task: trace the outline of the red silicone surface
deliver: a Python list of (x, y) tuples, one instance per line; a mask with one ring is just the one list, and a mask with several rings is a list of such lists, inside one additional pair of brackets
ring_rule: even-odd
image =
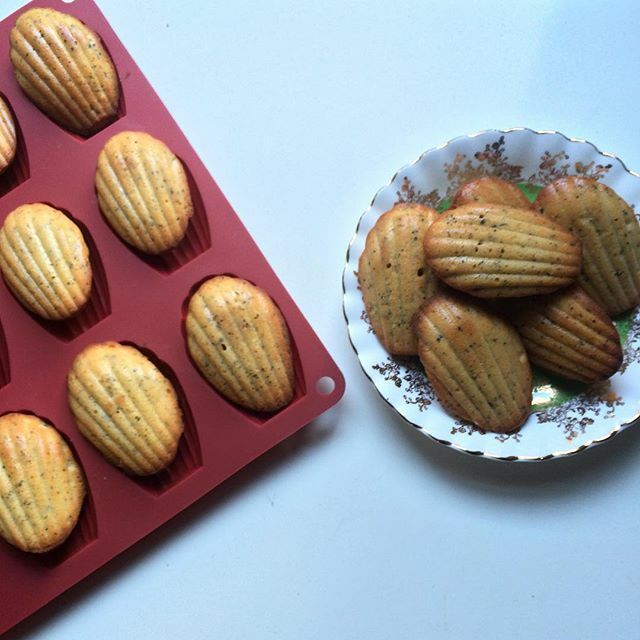
[[(0, 178), (0, 221), (20, 204), (41, 201), (62, 209), (78, 222), (90, 247), (95, 272), (91, 302), (75, 320), (59, 323), (45, 322), (28, 313), (0, 281), (0, 413), (22, 410), (34, 413), (56, 426), (73, 448), (85, 471), (89, 492), (76, 529), (61, 547), (42, 556), (22, 553), (0, 540), (0, 634), (14, 625), (164, 523), (260, 455), (302, 427), (338, 401), (345, 387), (339, 370), (266, 261), (161, 101), (91, 0), (77, 0), (70, 5), (58, 0), (34, 1), (0, 23), (0, 89), (14, 112), (20, 133), (18, 157), (9, 172)], [(176, 459), (167, 471), (143, 480), (132, 479), (106, 462), (78, 432), (66, 400), (66, 374), (76, 354), (87, 344), (107, 340), (123, 341), (141, 348), (173, 382), (178, 391), (185, 418), (185, 430)], [(189, 296), (205, 278), (220, 273), (239, 275), (264, 288), (274, 299), (286, 318), (293, 340), (297, 382), (296, 398), (288, 407), (273, 415), (255, 415), (230, 404), (208, 385), (187, 356), (183, 320)], [(20, 90), (13, 76), (9, 55), (9, 33), (18, 14), (33, 6), (45, 6), (73, 14), (100, 34), (117, 67), (123, 93), (118, 120), (87, 140), (67, 132), (38, 110)], [(165, 141), (186, 166), (196, 211), (184, 242), (168, 256), (152, 259), (134, 253), (114, 234), (99, 212), (94, 186), (96, 159), (106, 140), (121, 130), (143, 130)], [(335, 381), (335, 389), (326, 396), (316, 390), (316, 382), (326, 375)]]

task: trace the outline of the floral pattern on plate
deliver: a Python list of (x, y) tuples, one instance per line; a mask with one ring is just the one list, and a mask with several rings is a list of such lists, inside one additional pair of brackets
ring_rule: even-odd
[(369, 208), (361, 217), (349, 247), (343, 278), (344, 312), (351, 342), (365, 373), (381, 396), (406, 420), (432, 439), (466, 453), (507, 461), (537, 461), (574, 454), (609, 439), (638, 420), (640, 411), (640, 309), (615, 319), (623, 344), (625, 357), (621, 370), (605, 383), (589, 386), (566, 383), (538, 371), (534, 377), (533, 411), (519, 432), (512, 434), (486, 433), (447, 414), (439, 404), (417, 358), (391, 357), (379, 343), (369, 324), (357, 282), (357, 265), (367, 235), (379, 216), (398, 202), (417, 202), (445, 211), (459, 185), (480, 176), (493, 175), (519, 184), (532, 198), (541, 187), (560, 177), (578, 175), (595, 178), (610, 186), (633, 206), (640, 202), (640, 175), (627, 169), (623, 162), (586, 141), (571, 139), (557, 132), (541, 132), (519, 128), (502, 131), (490, 130), (452, 140), (421, 155), (416, 161), (397, 172), (388, 184), (376, 194)]

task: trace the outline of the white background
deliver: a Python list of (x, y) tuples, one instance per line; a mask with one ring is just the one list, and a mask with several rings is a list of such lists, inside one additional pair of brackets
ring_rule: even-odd
[[(129, 552), (6, 636), (11, 639), (216, 638), (223, 640), (477, 638), (640, 638), (640, 428), (630, 429), (610, 443), (567, 460), (529, 465), (508, 465), (467, 457), (428, 441), (396, 418), (365, 378), (349, 345), (341, 309), (341, 276), (346, 248), (357, 220), (377, 189), (399, 168), (427, 148), (478, 129), (526, 126), (586, 138), (640, 171), (639, 131), (640, 8), (637, 2), (464, 2), (373, 1), (357, 3), (300, 0), (270, 3), (98, 0), (106, 15), (204, 161), (297, 302), (337, 360), (347, 379), (347, 395), (335, 409), (270, 453)], [(0, 0), (2, 16), (21, 6), (20, 0)]]

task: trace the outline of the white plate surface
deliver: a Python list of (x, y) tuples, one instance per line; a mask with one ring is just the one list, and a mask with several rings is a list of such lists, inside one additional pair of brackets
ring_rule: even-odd
[(414, 201), (442, 209), (460, 184), (482, 175), (494, 175), (515, 182), (542, 185), (565, 175), (582, 175), (597, 178), (614, 189), (638, 211), (640, 200), (640, 175), (627, 169), (621, 159), (601, 151), (587, 141), (571, 139), (557, 132), (545, 132), (519, 128), (502, 131), (490, 130), (452, 140), (421, 155), (416, 161), (397, 172), (388, 184), (376, 194), (369, 208), (361, 217), (349, 247), (343, 276), (344, 312), (351, 342), (365, 373), (382, 397), (406, 420), (432, 439), (466, 453), (507, 461), (537, 461), (574, 454), (607, 440), (638, 420), (640, 413), (640, 311), (630, 314), (620, 323), (624, 338), (624, 362), (620, 371), (605, 383), (586, 387), (564, 386), (542, 379), (534, 390), (534, 410), (527, 421), (517, 433), (509, 435), (484, 433), (450, 416), (440, 406), (416, 359), (393, 358), (383, 349), (368, 323), (357, 281), (357, 265), (367, 234), (381, 214), (400, 201)]

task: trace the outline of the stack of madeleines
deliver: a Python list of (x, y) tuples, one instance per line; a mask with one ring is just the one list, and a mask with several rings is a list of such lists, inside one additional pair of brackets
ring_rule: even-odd
[[(175, 458), (185, 425), (175, 386), (146, 355), (133, 346), (113, 341), (89, 345), (76, 356), (67, 377), (68, 404), (80, 432), (108, 461), (132, 476), (147, 476), (165, 470)], [(185, 321), (187, 348), (196, 367), (218, 392), (235, 404), (254, 412), (274, 412), (291, 403), (295, 393), (295, 378), (290, 334), (280, 310), (265, 291), (244, 279), (223, 275), (206, 279), (191, 297)], [(11, 58), (18, 83), (35, 104), (54, 121), (74, 134), (91, 136), (116, 118), (121, 93), (115, 68), (98, 35), (76, 18), (54, 10), (36, 8), (21, 14), (11, 34)], [(20, 549), (41, 554), (61, 544), (76, 526), (87, 490), (86, 479), (70, 446), (54, 427), (35, 415), (14, 412), (0, 416), (0, 536)], [(163, 142), (142, 131), (125, 131), (110, 137), (96, 159), (95, 185), (99, 210), (118, 237), (138, 252), (154, 256), (172, 250), (183, 241), (194, 212), (184, 165)], [(0, 270), (8, 288), (27, 310), (46, 321), (62, 322), (81, 313), (92, 297), (92, 257), (82, 230), (69, 214), (44, 203), (27, 203), (8, 213), (0, 229)], [(0, 98), (0, 173), (10, 165), (16, 153), (16, 126), (10, 108)], [(178, 337), (180, 311), (176, 309), (176, 333)]]
[(531, 411), (532, 364), (568, 380), (590, 383), (606, 380), (620, 368), (623, 355), (619, 337), (611, 318), (640, 304), (640, 226), (632, 208), (608, 186), (588, 177), (563, 177), (542, 188), (533, 204), (516, 185), (488, 175), (459, 187), (448, 210), (442, 214), (424, 205), (401, 203), (382, 215), (368, 234), (359, 262), (358, 280), (372, 328), (390, 355), (419, 356), (429, 380), (445, 410), (485, 431), (507, 433), (519, 429)]

